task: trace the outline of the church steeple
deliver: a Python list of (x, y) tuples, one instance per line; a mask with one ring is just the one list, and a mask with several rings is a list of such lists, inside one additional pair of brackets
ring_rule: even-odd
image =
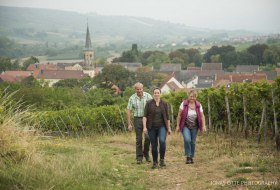
[(91, 42), (90, 34), (89, 30), (88, 23), (87, 24), (86, 39), (84, 51), (84, 65), (86, 69), (92, 68), (93, 66), (94, 53), (93, 50)]
[(89, 28), (87, 23), (87, 25), (86, 40), (85, 46), (85, 50), (92, 50), (92, 46), (91, 42)]

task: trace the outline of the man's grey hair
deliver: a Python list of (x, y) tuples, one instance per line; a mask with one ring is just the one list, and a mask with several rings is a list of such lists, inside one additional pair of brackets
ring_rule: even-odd
[(139, 82), (137, 82), (134, 86), (134, 88), (139, 87), (143, 88), (143, 84)]

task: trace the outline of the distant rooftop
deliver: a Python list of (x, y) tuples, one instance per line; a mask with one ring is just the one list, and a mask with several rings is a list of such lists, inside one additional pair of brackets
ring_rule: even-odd
[(222, 63), (202, 63), (201, 69), (202, 71), (209, 70), (222, 70)]
[(181, 64), (161, 64), (160, 67), (160, 71), (181, 71)]

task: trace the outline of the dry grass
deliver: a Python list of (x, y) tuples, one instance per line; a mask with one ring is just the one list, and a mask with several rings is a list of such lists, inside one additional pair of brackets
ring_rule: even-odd
[(11, 101), (12, 94), (6, 94), (0, 101), (0, 189), (162, 189), (175, 189), (179, 190), (192, 189), (280, 189), (280, 153), (276, 149), (273, 141), (257, 143), (256, 139), (245, 139), (239, 133), (230, 137), (224, 134), (215, 134), (209, 133), (198, 136), (195, 163), (186, 166), (183, 148), (183, 139), (181, 134), (173, 134), (167, 138), (167, 144), (166, 159), (167, 167), (153, 170), (151, 168), (151, 162), (140, 165), (135, 164), (135, 133), (127, 133), (112, 135), (96, 135), (80, 138), (60, 138), (56, 137), (44, 138), (31, 128), (33, 115), (30, 114), (30, 108), (21, 109), (20, 103)]
[[(67, 139), (54, 138), (52, 139), (37, 139), (36, 143), (37, 151), (36, 155), (20, 164), (16, 164), (5, 172), (14, 174), (14, 180), (10, 181), (6, 187), (10, 187), (11, 190), (14, 187), (26, 189), (180, 189), (279, 189), (280, 166), (279, 153), (274, 150), (272, 142), (266, 143), (258, 144), (253, 140), (246, 140), (241, 137), (235, 137), (233, 143), (230, 138), (223, 135), (219, 135), (207, 134), (198, 136), (195, 164), (186, 166), (183, 149), (183, 140), (180, 134), (174, 134), (168, 136), (166, 158), (167, 168), (161, 169), (151, 170), (151, 163), (145, 163), (141, 165), (135, 164), (135, 137), (134, 133), (127, 133), (113, 136), (101, 135), (76, 139), (71, 138)], [(276, 182), (279, 184), (265, 185), (248, 185), (249, 182), (258, 182)]]

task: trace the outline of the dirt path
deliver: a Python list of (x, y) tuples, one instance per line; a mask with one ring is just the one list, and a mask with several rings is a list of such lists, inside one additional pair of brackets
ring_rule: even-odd
[[(199, 135), (197, 139), (197, 146), (195, 160), (195, 164), (185, 164), (185, 159), (183, 149), (183, 140), (180, 134), (172, 134), (167, 140), (166, 162), (167, 166), (165, 168), (151, 169), (151, 163), (144, 162), (141, 167), (147, 172), (147, 178), (146, 182), (150, 185), (151, 189), (174, 189), (178, 190), (193, 189), (255, 189), (261, 186), (233, 185), (233, 183), (242, 183), (234, 179), (242, 177), (249, 181), (258, 181), (262, 180), (277, 181), (279, 188), (280, 177), (279, 173), (270, 172), (264, 173), (259, 172), (255, 164), (256, 161), (254, 153), (260, 150), (255, 150), (255, 148), (246, 141), (244, 146), (254, 148), (246, 149), (244, 153), (237, 147), (231, 148), (231, 151), (225, 149), (229, 148), (229, 144), (222, 141), (222, 139), (218, 139), (212, 137)], [(135, 153), (135, 140), (134, 134), (130, 134), (123, 139), (117, 138), (109, 142), (109, 146), (125, 150), (134, 155)], [(244, 173), (233, 173), (239, 169), (241, 164), (246, 162), (251, 163), (253, 170), (252, 172)], [(140, 167), (137, 165), (132, 163), (131, 167)], [(279, 160), (276, 165), (280, 166)], [(266, 150), (262, 153), (267, 154)], [(277, 157), (277, 153), (273, 156)]]

